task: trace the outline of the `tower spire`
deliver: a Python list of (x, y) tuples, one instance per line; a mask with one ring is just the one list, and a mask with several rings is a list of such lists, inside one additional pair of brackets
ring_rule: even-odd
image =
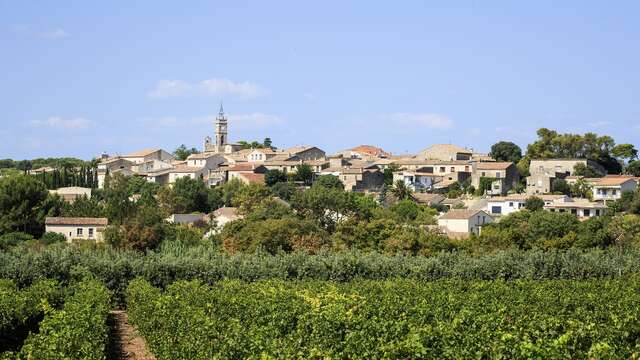
[(220, 118), (224, 117), (224, 113), (223, 104), (222, 100), (220, 101), (220, 105), (219, 114)]

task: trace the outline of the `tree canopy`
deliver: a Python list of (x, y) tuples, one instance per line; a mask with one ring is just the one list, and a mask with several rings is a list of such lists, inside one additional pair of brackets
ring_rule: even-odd
[(503, 161), (516, 163), (520, 161), (522, 157), (522, 151), (519, 146), (512, 142), (505, 141), (501, 141), (491, 146), (491, 151), (489, 155), (493, 158), (498, 161)]

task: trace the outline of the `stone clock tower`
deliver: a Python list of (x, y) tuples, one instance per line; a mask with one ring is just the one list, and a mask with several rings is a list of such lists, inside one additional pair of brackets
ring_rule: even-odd
[(207, 152), (225, 153), (225, 148), (228, 143), (228, 121), (224, 114), (222, 103), (220, 107), (219, 113), (214, 122), (215, 138), (213, 143), (211, 138), (207, 136), (204, 142), (204, 151)]

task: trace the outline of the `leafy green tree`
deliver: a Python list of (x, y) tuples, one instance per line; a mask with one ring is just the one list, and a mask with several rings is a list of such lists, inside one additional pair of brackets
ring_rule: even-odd
[(224, 206), (229, 207), (234, 206), (233, 202), (234, 198), (238, 192), (242, 190), (246, 185), (242, 181), (238, 179), (233, 179), (221, 186), (222, 194), (222, 199)]
[(383, 173), (384, 177), (384, 184), (388, 186), (392, 186), (393, 184), (393, 175), (394, 173), (399, 171), (400, 170), (400, 166), (394, 163), (393, 163), (388, 166), (388, 167), (384, 169)]
[(335, 227), (336, 224), (353, 216), (356, 210), (356, 205), (352, 194), (336, 188), (312, 187), (308, 190), (295, 193), (291, 200), (291, 206), (299, 215), (310, 220), (316, 221), (324, 228), (331, 232)]
[(238, 208), (239, 212), (244, 215), (248, 215), (249, 214), (264, 201), (271, 198), (272, 194), (268, 187), (262, 184), (252, 183), (240, 189), (234, 196), (233, 201), (234, 206)]
[(580, 178), (575, 183), (571, 185), (571, 196), (581, 198), (589, 198), (589, 200), (592, 196), (592, 192), (591, 188), (593, 188), (584, 179)]
[(566, 195), (570, 195), (571, 193), (571, 189), (570, 185), (563, 179), (557, 178), (553, 180), (552, 185), (552, 192), (557, 193), (561, 193)]
[(128, 178), (121, 174), (107, 175), (106, 176), (103, 193), (105, 213), (111, 223), (115, 223), (122, 224), (129, 217), (133, 215), (135, 211), (135, 205), (130, 198), (131, 194), (129, 192), (129, 182)]
[(579, 163), (574, 166), (574, 173), (573, 171), (574, 176), (577, 176), (589, 178), (596, 178), (604, 176), (598, 171), (592, 167), (584, 164), (583, 163)]
[(177, 210), (183, 213), (200, 212), (205, 213), (209, 212), (209, 195), (205, 183), (198, 179), (193, 179), (189, 177), (182, 177), (177, 179), (173, 185), (172, 190), (175, 194), (176, 202), (176, 210)]
[(190, 155), (199, 153), (199, 151), (195, 148), (188, 149), (184, 144), (182, 144), (175, 150), (173, 154), (176, 159), (176, 160), (183, 161), (187, 159)]
[(33, 235), (21, 232), (10, 232), (4, 234), (0, 236), (0, 250), (7, 250), (15, 246), (20, 245), (28, 241), (33, 239)]
[(0, 178), (0, 234), (11, 232), (19, 231), (33, 235), (38, 236), (44, 231), (44, 220), (46, 216), (56, 216), (61, 204), (60, 200), (49, 199), (49, 194), (43, 183), (33, 177), (24, 175), (18, 175)]
[(623, 162), (633, 160), (638, 158), (638, 152), (632, 144), (619, 144), (614, 146), (612, 150), (612, 156), (619, 160)]
[(524, 205), (526, 209), (533, 212), (534, 211), (538, 211), (543, 209), (545, 204), (544, 200), (540, 198), (535, 196), (530, 196), (532, 197), (527, 198)]
[(498, 161), (503, 161), (517, 163), (522, 159), (522, 151), (519, 146), (512, 142), (505, 141), (501, 141), (491, 146), (491, 151), (489, 155), (493, 158)]
[(634, 175), (632, 176), (640, 177), (640, 160), (635, 160), (629, 162), (625, 170), (625, 173), (629, 175)]
[(99, 201), (94, 198), (89, 198), (84, 195), (83, 196), (76, 198), (74, 202), (70, 204), (65, 204), (62, 211), (62, 215), (66, 217), (105, 217), (105, 212), (104, 207)]
[(327, 188), (334, 188), (343, 190), (344, 189), (344, 185), (340, 179), (336, 176), (332, 175), (322, 175), (317, 177), (313, 184), (313, 186), (321, 186)]
[(128, 218), (121, 224), (110, 225), (105, 231), (104, 237), (106, 242), (112, 246), (118, 248), (129, 249), (143, 251), (156, 248), (161, 242), (165, 235), (164, 214), (160, 208), (156, 207), (140, 206), (133, 216)]
[(271, 187), (272, 193), (279, 198), (288, 202), (294, 194), (295, 194), (297, 190), (296, 185), (290, 182), (281, 182), (276, 184)]
[(272, 170), (268, 170), (265, 174), (265, 184), (270, 187), (278, 183), (287, 181), (287, 177), (285, 173), (277, 169), (270, 169)]
[(406, 199), (394, 203), (389, 209), (397, 218), (401, 222), (410, 222), (415, 220), (420, 212), (420, 206), (413, 201)]
[(314, 179), (314, 174), (313, 170), (310, 165), (306, 164), (301, 164), (296, 167), (295, 180), (298, 181), (302, 182), (306, 185), (308, 186), (312, 184)]

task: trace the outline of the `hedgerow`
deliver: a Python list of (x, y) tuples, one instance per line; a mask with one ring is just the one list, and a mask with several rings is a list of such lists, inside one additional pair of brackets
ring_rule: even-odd
[(640, 354), (640, 316), (636, 310), (640, 300), (640, 277), (626, 279), (558, 280), (475, 281), (447, 280), (428, 282), (410, 280), (384, 281), (365, 280), (343, 283), (314, 281), (302, 282), (273, 280), (250, 283), (238, 281), (223, 281), (211, 286), (196, 281), (171, 284), (164, 293), (143, 280), (133, 281), (128, 288), (127, 297), (129, 315), (158, 359), (210, 359), (217, 358), (354, 359), (436, 359), (485, 358), (507, 359), (552, 358), (638, 358)]
[(355, 279), (368, 279), (377, 280), (403, 278), (427, 281), (448, 278), (473, 280), (512, 279), (568, 279), (609, 278), (640, 273), (640, 251), (632, 249), (621, 251), (614, 248), (605, 250), (533, 250), (529, 251), (507, 250), (480, 256), (474, 256), (464, 252), (442, 253), (429, 257), (396, 255), (392, 256), (354, 251), (318, 253), (314, 254), (298, 253), (275, 255), (262, 253), (229, 255), (198, 247), (143, 253), (108, 249), (81, 249), (70, 247), (59, 248), (53, 247), (38, 251), (22, 251), (0, 252), (0, 277), (14, 280), (19, 286), (24, 287), (40, 279), (49, 278), (56, 279), (65, 284), (84, 278), (88, 274), (93, 275), (119, 296), (124, 292), (129, 281), (136, 277), (145, 278), (155, 286), (165, 287), (175, 281), (197, 279), (210, 284), (223, 279), (237, 279), (247, 281), (255, 281), (264, 279), (349, 281)]
[(111, 303), (111, 297), (109, 291), (101, 284), (94, 280), (86, 280), (77, 285), (74, 295), (67, 299), (61, 309), (57, 310), (49, 308), (45, 317), (39, 326), (39, 332), (31, 334), (27, 339), (17, 358), (21, 359), (55, 360), (66, 359), (100, 360), (105, 359), (105, 350), (108, 339), (109, 329), (107, 323), (107, 318)]

